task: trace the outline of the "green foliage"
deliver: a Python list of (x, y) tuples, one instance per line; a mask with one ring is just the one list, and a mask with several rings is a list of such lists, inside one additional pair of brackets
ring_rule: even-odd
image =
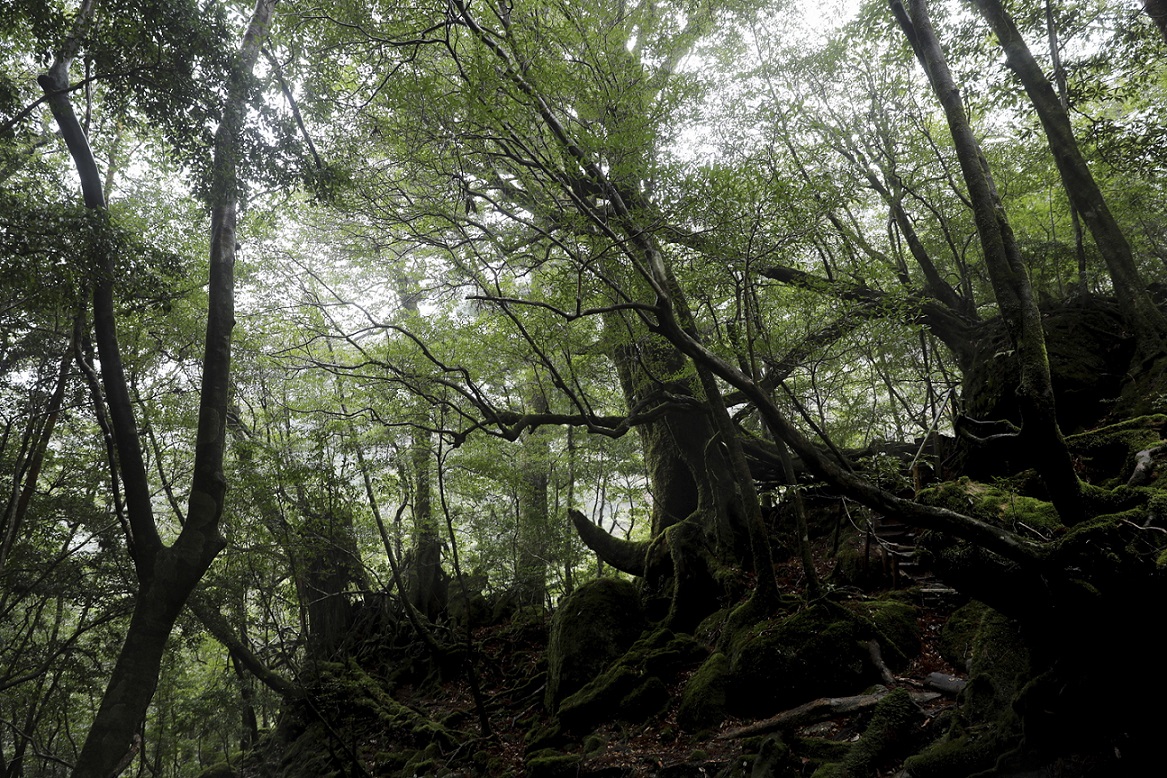
[[(247, 196), (240, 265), (226, 527), (231, 544), (208, 577), (207, 595), (261, 660), (294, 678), (306, 671), (320, 618), (371, 602), (400, 617), (391, 559), (408, 569), (428, 542), (441, 546), (442, 565), (498, 601), (534, 570), (545, 601), (563, 603), (601, 568), (574, 536), (564, 514), (576, 507), (618, 535), (646, 539), (654, 506), (639, 434), (625, 422), (663, 399), (700, 414), (708, 408), (692, 359), (662, 357), (660, 296), (646, 262), (657, 251), (704, 347), (754, 380), (798, 426), (848, 448), (947, 430), (965, 356), (996, 311), (957, 162), (942, 116), (884, 2), (864, 3), (854, 21), (823, 38), (801, 32), (789, 4), (750, 1), (470, 4), (480, 35), (445, 4), (285, 3), (250, 93), (241, 161)], [(41, 717), (29, 740), (46, 761), (76, 759), (68, 739), (91, 719), (134, 583), (93, 389), (72, 358), (100, 368), (85, 334), (96, 256), (116, 256), (118, 328), (165, 538), (179, 531), (191, 456), (204, 307), (208, 154), (237, 44), (240, 9), (230, 3), (103, 1), (74, 62), (72, 94), (109, 187), (107, 214), (78, 208), (70, 169), (35, 82), (69, 37), (76, 9), (67, 3), (0, 2), (0, 382), (0, 473), (7, 475), (0, 505), (14, 506), (64, 363), (64, 401), (28, 511), (0, 567), (0, 679), (19, 679), (0, 700), (5, 717)], [(1075, 131), (1150, 281), (1164, 274), (1164, 65), (1153, 27), (1127, 9), (1076, 1), (1054, 5)], [(1036, 118), (983, 24), (960, 3), (934, 3), (935, 17), (1040, 301), (1078, 295), (1076, 250), (1067, 202)], [(817, 609), (732, 630), (686, 691), (686, 726), (707, 728), (761, 679), (789, 703), (810, 690), (789, 679), (818, 673), (846, 692), (868, 675), (860, 640), (878, 633), (907, 656), (916, 642), (910, 607), (885, 602), (856, 617)], [(233, 758), (244, 738), (243, 707), (272, 723), (279, 700), (236, 676), (224, 654), (190, 621), (171, 652), (146, 732), (164, 776)], [(1070, 439), (1087, 478), (1086, 498), (1106, 519), (1066, 535), (1063, 554), (1100, 546), (1163, 566), (1161, 550), (1136, 543), (1121, 520), (1161, 517), (1161, 498), (1120, 488), (1137, 452), (1158, 445), (1163, 421), (1156, 416)], [(649, 718), (663, 702), (660, 672), (700, 653), (678, 637), (654, 635), (622, 660), (571, 709)], [(1010, 487), (960, 481), (921, 498), (1042, 541), (1061, 531), (1051, 507)], [(350, 676), (341, 686), (396, 727), (404, 714), (371, 677)], [(929, 315), (941, 285), (951, 286), (962, 331), (947, 336)], [(1042, 58), (1046, 19), (1038, 6), (1012, 9)], [(764, 435), (754, 406), (727, 391), (737, 423)], [(866, 474), (879, 487), (904, 487), (893, 461)], [(396, 771), (433, 764), (418, 750), (384, 759)], [(1110, 287), (1087, 240), (1088, 290)], [(0, 732), (6, 756), (16, 741), (11, 727)]]

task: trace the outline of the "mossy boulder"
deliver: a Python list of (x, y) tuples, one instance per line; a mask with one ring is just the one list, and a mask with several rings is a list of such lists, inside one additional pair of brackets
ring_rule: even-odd
[(905, 689), (898, 689), (891, 692), (878, 703), (866, 728), (843, 762), (847, 775), (859, 776), (868, 775), (891, 766), (920, 746), (921, 725), (926, 717)]
[[(1024, 620), (1041, 616), (1040, 612), (1048, 607), (1046, 578), (1036, 565), (1024, 565), (988, 550), (981, 545), (964, 541), (940, 530), (920, 533), (917, 542), (918, 552), (940, 579), (967, 595), (984, 602), (1015, 619)], [(1007, 488), (961, 479), (921, 492), (920, 499), (928, 504), (962, 513), (1001, 527), (1022, 539), (1042, 544), (1064, 534), (1065, 530), (1051, 504)]]
[(920, 653), (921, 639), (918, 621), (919, 609), (913, 605), (893, 597), (886, 597), (882, 599), (859, 601), (850, 606), (859, 616), (869, 621), (880, 646), (884, 661), (891, 669), (899, 671), (906, 668), (910, 660)]
[(646, 627), (645, 615), (635, 587), (624, 579), (602, 578), (582, 586), (562, 601), (552, 620), (548, 651), (548, 673), (545, 702), (549, 711), (556, 712), (561, 702), (585, 686), (615, 660), (624, 654)]
[(820, 696), (838, 696), (856, 693), (878, 680), (878, 671), (873, 667), (865, 642), (872, 637), (870, 629), (862, 620), (841, 607), (820, 604), (784, 617), (762, 621), (751, 626), (740, 628), (731, 639), (729, 648), (730, 674), (727, 686), (727, 706), (730, 711), (743, 715), (766, 716)]
[(197, 778), (237, 778), (238, 774), (232, 767), (224, 763), (218, 763), (208, 768), (199, 774)]
[(750, 765), (749, 778), (783, 778), (802, 774), (800, 762), (780, 735), (772, 735), (762, 739), (756, 747), (758, 752), (753, 757)]
[(563, 754), (550, 749), (529, 754), (526, 761), (526, 774), (528, 778), (565, 778), (578, 775), (581, 762), (581, 757), (577, 755)]
[(958, 698), (958, 707), (950, 729), (941, 740), (905, 762), (907, 773), (914, 778), (960, 778), (991, 767), (1000, 755), (1016, 746), (1021, 736), (1021, 723), (1014, 709), (1014, 702), (1032, 673), (1032, 663), (1029, 650), (1023, 641), (1017, 624), (981, 602), (972, 601), (956, 611), (941, 630), (940, 652), (953, 664), (968, 671), (970, 680)]
[(663, 679), (674, 675), (682, 667), (693, 665), (705, 656), (705, 649), (690, 636), (676, 634), (662, 628), (647, 635), (632, 645), (625, 654), (592, 681), (560, 703), (558, 717), (561, 724), (567, 729), (589, 731), (602, 722), (618, 719), (633, 722), (645, 721), (661, 711), (668, 703), (668, 691)]
[(1049, 534), (1057, 531), (1063, 526), (1054, 508), (1049, 502), (1021, 494), (1017, 490), (978, 482), (967, 478), (961, 478), (955, 481), (944, 482), (922, 492), (919, 496), (920, 501), (933, 506), (945, 508), (1007, 528), (1023, 535)]
[[(1133, 342), (1113, 299), (1092, 296), (1062, 301), (1047, 301), (1042, 304), (1042, 319), (1058, 423), (1063, 430), (1071, 432), (1094, 427), (1113, 409), (1131, 365)], [(1001, 319), (997, 317), (984, 322), (977, 331), (975, 352), (965, 357), (962, 367), (965, 412), (971, 418), (984, 421), (1007, 420), (1020, 424), (1021, 416), (1016, 394), (1019, 377), (1016, 355)], [(1026, 467), (1024, 454), (1009, 441), (1001, 441), (970, 449), (968, 466), (1000, 473), (1002, 468), (1017, 463)]]
[(1087, 480), (1103, 487), (1114, 487), (1127, 482), (1135, 468), (1135, 458), (1138, 453), (1161, 444), (1167, 433), (1167, 415), (1158, 414), (1128, 419), (1118, 423), (1067, 437), (1067, 444)]
[(716, 652), (709, 656), (699, 669), (691, 676), (684, 689), (677, 717), (678, 724), (687, 731), (696, 732), (714, 727), (724, 718), (727, 698), (727, 688), (730, 672), (730, 661), (724, 653)]

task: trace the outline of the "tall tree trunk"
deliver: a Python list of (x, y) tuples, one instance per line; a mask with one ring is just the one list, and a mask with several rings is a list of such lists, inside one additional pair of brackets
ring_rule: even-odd
[[(410, 563), (406, 571), (406, 596), (416, 612), (432, 622), (447, 608), (449, 596), (449, 579), (442, 567), (442, 540), (437, 519), (434, 512), (432, 490), (433, 444), (431, 404), (425, 397), (419, 395), (414, 403), (409, 459), (412, 478), (412, 498), (410, 507), (413, 520)], [(420, 294), (413, 288), (414, 284), (402, 275), (396, 279), (401, 306), (411, 318), (419, 317)]]
[[(258, 0), (242, 43), (224, 107), (223, 119), (216, 133), (211, 201), (212, 221), (208, 318), (194, 468), (186, 521), (177, 539), (169, 548), (162, 543), (154, 519), (149, 486), (117, 340), (113, 300), (114, 256), (106, 255), (94, 293), (94, 315), (104, 391), (115, 433), (121, 479), (125, 488), (134, 562), (139, 584), (133, 615), (110, 681), (73, 773), (76, 778), (108, 778), (126, 767), (125, 757), (137, 749), (137, 735), (158, 682), (162, 658), (171, 629), (194, 587), (225, 544), (219, 532), (226, 486), (223, 469), (230, 361), (230, 335), (234, 323), (233, 268), (235, 260), (238, 138), (246, 106), (247, 84), (276, 0)], [(38, 78), (79, 174), (85, 206), (104, 218), (105, 201), (100, 177), (88, 141), (68, 98), (69, 68), (90, 21), (93, 3), (84, 2), (74, 30), (49, 70)]]
[(1026, 446), (1063, 522), (1074, 525), (1085, 518), (1081, 489), (1063, 436), (1055, 418), (1054, 398), (1041, 319), (1021, 255), (985, 160), (965, 113), (962, 98), (950, 72), (929, 17), (926, 0), (910, 0), (910, 18), (899, 0), (891, 0), (892, 10), (926, 72), (945, 113), (974, 212), (977, 231), (993, 290), (1016, 352), (1020, 373), (1017, 395), (1023, 421), (1020, 440)]
[(1123, 318), (1135, 334), (1141, 358), (1149, 361), (1162, 356), (1167, 348), (1167, 319), (1152, 300), (1136, 266), (1130, 245), (1113, 215), (1078, 146), (1067, 111), (1025, 42), (1012, 18), (1005, 10), (1000, 0), (971, 0), (995, 33), (1006, 56), (1006, 63), (1019, 77), (1040, 119), (1066, 192), (1073, 207), (1082, 217), (1106, 263)]
[[(1057, 26), (1054, 15), (1053, 0), (1045, 0), (1045, 10), (1048, 39), (1054, 78), (1061, 107), (1068, 115), (1069, 107), (1069, 96), (1065, 70), (1062, 64)], [(1080, 215), (1076, 206), (1071, 199), (1070, 204), (1070, 213), (1075, 245), (1075, 252), (1078, 262), (1078, 291), (1083, 300), (1089, 295), (1089, 280), (1082, 225)]]
[[(546, 599), (548, 560), (551, 549), (551, 529), (548, 502), (548, 467), (549, 449), (548, 432), (539, 426), (528, 430), (522, 441), (518, 510), (516, 580), (519, 601), (524, 604), (543, 605)], [(528, 412), (541, 414), (549, 412), (549, 403), (536, 377), (532, 376), (528, 388)]]

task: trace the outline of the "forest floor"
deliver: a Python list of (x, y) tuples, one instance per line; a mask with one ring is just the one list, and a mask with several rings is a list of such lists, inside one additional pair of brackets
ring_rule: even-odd
[[(473, 631), (477, 671), (488, 714), (490, 733), (458, 746), (476, 753), (475, 768), (458, 768), (466, 754), (450, 754), (440, 775), (482, 775), (484, 763), (488, 774), (526, 776), (530, 734), (550, 722), (543, 704), (544, 685), (532, 682), (544, 677), (549, 616), (539, 619), (528, 616)], [(706, 776), (752, 773), (733, 769), (735, 761), (747, 763), (746, 753), (757, 753), (757, 740), (730, 734), (755, 722), (728, 715), (716, 730), (690, 734), (677, 724), (677, 711), (685, 684), (700, 664), (695, 663), (676, 674), (669, 684), (670, 706), (644, 723), (607, 722), (587, 735), (563, 746), (563, 753), (581, 756), (569, 774), (577, 776)], [(960, 680), (964, 677), (941, 657), (938, 645), (942, 626), (959, 602), (953, 598), (927, 595), (924, 587), (903, 580), (907, 593), (915, 593), (920, 652), (903, 671), (895, 674), (897, 685), (912, 691), (926, 691), (929, 674), (938, 673)], [(459, 731), (479, 733), (481, 729), (470, 685), (463, 679), (416, 689), (398, 688), (394, 697), (431, 718)], [(871, 714), (867, 712), (840, 716), (804, 726), (788, 735), (847, 745), (857, 740)], [(797, 563), (779, 564), (780, 585), (788, 592), (802, 591), (803, 575)], [(925, 727), (956, 702), (946, 694), (922, 706), (927, 716)], [(815, 555), (820, 574), (827, 580), (835, 563), (826, 550)], [(836, 590), (837, 598), (872, 596), (858, 591)], [(368, 766), (370, 775), (397, 774), (379, 770), (374, 760)], [(810, 776), (817, 764), (804, 760), (804, 774)]]

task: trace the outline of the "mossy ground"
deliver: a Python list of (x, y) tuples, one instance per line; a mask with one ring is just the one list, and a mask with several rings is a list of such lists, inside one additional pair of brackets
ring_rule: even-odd
[[(1100, 640), (1138, 623), (1153, 625), (1137, 604), (1160, 599), (1167, 551), (1155, 528), (1167, 512), (1167, 492), (1157, 486), (1127, 487), (1117, 473), (1111, 487), (1085, 487), (1094, 518), (1075, 527), (1063, 527), (1048, 504), (1032, 493), (1026, 476), (984, 484), (965, 479), (939, 485), (924, 498), (1046, 543), (1056, 561), (1076, 563), (1081, 578), (1042, 584), (1075, 608), (1050, 615), (1050, 625), (1062, 625), (1041, 642), (999, 613), (977, 602), (956, 610), (915, 590), (865, 593), (853, 582), (829, 584), (827, 597), (807, 603), (797, 562), (779, 564), (785, 594), (774, 603), (747, 597), (706, 617), (689, 635), (649, 624), (633, 603), (638, 591), (628, 582), (610, 581), (595, 586), (595, 603), (578, 608), (573, 626), (593, 627), (619, 604), (635, 616), (622, 635), (551, 711), (544, 707), (548, 674), (548, 619), (533, 611), (514, 614), (514, 621), (476, 630), (469, 653), (480, 675), (491, 733), (478, 732), (474, 702), (464, 678), (414, 687), (378, 667), (343, 665), (324, 668), (324, 701), (350, 712), (328, 720), (333, 732), (306, 716), (265, 775), (298, 778), (292, 764), (324, 776), (338, 768), (336, 739), (363, 744), (356, 750), (369, 775), (587, 775), (846, 776), (890, 774), (905, 764), (913, 777), (970, 775), (1011, 752), (1047, 766), (1066, 759), (1106, 759), (1098, 741), (1069, 758), (1066, 734), (1086, 740), (1064, 717), (1079, 714), (1090, 723), (1118, 702), (1090, 679), (1080, 682), (1050, 669), (1054, 653), (1080, 668), (1122, 665)], [(917, 689), (930, 671), (969, 677), (959, 700), (933, 700), (925, 714), (898, 690), (875, 710), (748, 737), (722, 737), (727, 731), (820, 697), (861, 694), (881, 679), (867, 645), (874, 640), (903, 689)], [(974, 572), (996, 563), (997, 596), (1007, 599), (1033, 583), (977, 548), (949, 541), (932, 547), (937, 558)], [(1117, 426), (1080, 443), (1087, 451), (1103, 451), (1120, 440), (1124, 451), (1153, 442), (1165, 420), (1158, 418)], [(833, 565), (830, 536), (819, 536), (815, 553), (823, 575)], [(1118, 590), (1131, 605), (1105, 618), (1105, 607)], [(1140, 666), (1153, 667), (1155, 657), (1145, 650), (1132, 658)], [(1149, 626), (1133, 643), (1154, 646)], [(1066, 706), (1058, 697), (1068, 691), (1083, 704)], [(1100, 622), (1112, 624), (1104, 635), (1088, 634)], [(1076, 655), (1063, 651), (1067, 642), (1081, 646)]]

